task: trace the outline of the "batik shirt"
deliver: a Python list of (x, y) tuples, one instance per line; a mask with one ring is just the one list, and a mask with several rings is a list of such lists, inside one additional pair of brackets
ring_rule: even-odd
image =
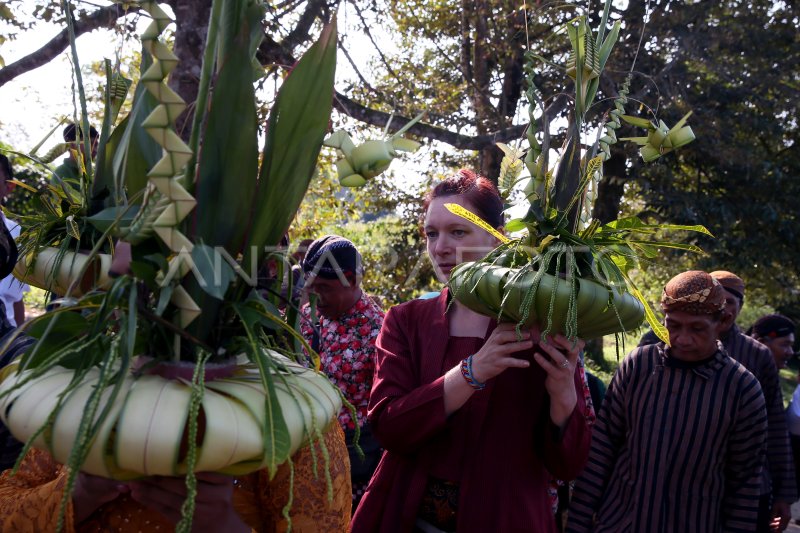
[[(372, 386), (376, 353), (375, 342), (382, 325), (384, 313), (370, 297), (364, 293), (352, 308), (336, 319), (320, 316), (318, 324), (311, 317), (309, 305), (303, 306), (301, 320), (301, 331), (305, 339), (313, 346), (314, 332), (315, 326), (318, 332), (318, 344), (317, 351), (320, 355), (321, 369), (342, 392), (347, 400), (355, 407), (359, 426), (363, 426), (366, 421), (369, 397)], [(338, 417), (340, 423), (344, 429), (356, 429), (348, 408), (343, 407)]]

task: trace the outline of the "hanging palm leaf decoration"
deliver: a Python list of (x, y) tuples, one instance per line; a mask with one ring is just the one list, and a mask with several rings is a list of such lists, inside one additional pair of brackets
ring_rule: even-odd
[[(107, 68), (106, 115), (94, 174), (87, 169), (76, 188), (66, 183), (38, 192), (47, 209), (30, 222), (23, 233), (18, 277), (54, 292), (58, 306), (26, 324), (25, 332), (38, 340), (0, 379), (0, 417), (18, 439), (49, 452), (68, 467), (66, 503), (79, 470), (120, 480), (150, 475), (185, 475), (189, 496), (178, 531), (190, 530), (196, 471), (214, 471), (238, 475), (266, 468), (272, 473), (300, 447), (311, 441), (324, 448), (321, 436), (342, 406), (342, 394), (318, 370), (319, 359), (308, 361), (295, 350), (296, 343), (305, 343), (274, 307), (253, 289), (256, 270), (269, 246), (276, 245), (288, 227), (310, 182), (329, 122), (332, 105), (337, 33), (335, 22), (329, 23), (286, 78), (270, 113), (263, 154), (259, 154), (253, 63), (262, 30), (263, 5), (255, 0), (214, 0), (201, 79), (200, 100), (194, 109), (192, 136), (187, 145), (173, 129), (186, 104), (165, 82), (178, 60), (160, 36), (172, 22), (155, 1), (143, 0), (139, 5), (153, 20), (143, 34), (142, 71), (129, 115), (115, 119), (129, 83)], [(121, 243), (131, 248), (130, 274), (109, 278), (110, 263)], [(172, 374), (185, 365), (192, 371), (178, 380)]]
[[(632, 330), (640, 326), (645, 317), (658, 336), (668, 342), (666, 331), (629, 277), (630, 270), (638, 265), (640, 258), (653, 258), (659, 246), (700, 252), (696, 246), (653, 239), (655, 233), (666, 230), (694, 231), (709, 234), (703, 226), (650, 225), (634, 217), (604, 224), (592, 219), (591, 212), (605, 161), (611, 156), (610, 146), (617, 142), (617, 131), (624, 122), (650, 130), (648, 137), (625, 138), (642, 145), (641, 155), (647, 162), (688, 144), (694, 137), (684, 118), (669, 131), (662, 121), (657, 124), (624, 114), (631, 78), (630, 73), (621, 87), (600, 137), (588, 150), (582, 139), (586, 115), (592, 107), (607, 60), (619, 35), (619, 20), (605, 33), (610, 5), (610, 0), (605, 5), (599, 31), (594, 34), (584, 16), (566, 23), (566, 32), (572, 48), (564, 69), (574, 85), (573, 107), (559, 159), (553, 166), (550, 162), (550, 119), (545, 112), (542, 95), (533, 83), (537, 61), (545, 59), (528, 52), (525, 67), (530, 124), (526, 136), (528, 143), (527, 153), (499, 144), (504, 156), (498, 181), (501, 193), (508, 202), (516, 184), (525, 181), (526, 216), (507, 223), (508, 232), (523, 232), (521, 237), (501, 240), (501, 245), (480, 261), (461, 264), (451, 271), (449, 282), (454, 297), (473, 310), (522, 327), (538, 324), (544, 335), (561, 332), (571, 338), (590, 338)], [(536, 107), (542, 109), (538, 122), (543, 141), (539, 142), (536, 133)], [(521, 157), (529, 172), (522, 176), (519, 163)], [(470, 221), (477, 215), (455, 212)]]

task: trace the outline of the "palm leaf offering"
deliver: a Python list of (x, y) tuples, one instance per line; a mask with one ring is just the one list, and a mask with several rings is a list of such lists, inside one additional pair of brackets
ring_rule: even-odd
[(421, 146), (419, 142), (404, 138), (401, 136), (424, 116), (424, 112), (408, 122), (397, 132), (385, 140), (369, 140), (356, 146), (349, 135), (343, 130), (338, 130), (325, 139), (324, 145), (336, 149), (342, 156), (336, 163), (338, 177), (342, 186), (349, 187), (359, 187), (365, 185), (367, 181), (387, 170), (395, 157), (401, 152), (414, 152)]
[(685, 125), (692, 112), (688, 112), (671, 130), (662, 120), (657, 125), (641, 118), (624, 115), (620, 116), (623, 120), (633, 125), (645, 128), (649, 131), (649, 135), (642, 137), (633, 137), (620, 139), (634, 142), (641, 146), (640, 153), (643, 159), (647, 162), (653, 161), (661, 156), (689, 143), (696, 138), (690, 126)]
[[(307, 189), (328, 125), (332, 106), (337, 34), (335, 22), (328, 25), (287, 76), (271, 110), (263, 154), (259, 154), (253, 59), (262, 32), (263, 5), (255, 0), (214, 0), (199, 94), (208, 101), (194, 107), (192, 138), (186, 144), (173, 127), (187, 105), (164, 81), (178, 61), (161, 36), (172, 21), (156, 2), (144, 0), (139, 5), (153, 20), (142, 36), (142, 71), (129, 115), (116, 117), (131, 83), (107, 67), (106, 111), (95, 165), (88, 161), (77, 180), (58, 180), (35, 194), (42, 207), (37, 215), (24, 219), (16, 277), (54, 293), (54, 308), (26, 324), (24, 331), (38, 341), (0, 379), (0, 417), (18, 439), (49, 452), (69, 469), (65, 502), (80, 471), (122, 480), (151, 475), (185, 475), (190, 501), (195, 487), (194, 471), (214, 471), (238, 475), (266, 468), (272, 473), (298, 449), (312, 440), (324, 447), (319, 437), (344, 404), (341, 394), (318, 369), (319, 359), (307, 360), (294, 349), (301, 337), (286, 322), (273, 302), (253, 291), (258, 267), (285, 233)], [(130, 273), (111, 277), (111, 263), (121, 249), (130, 250)], [(178, 530), (189, 530), (192, 512), (186, 512)], [(81, 70), (73, 47), (76, 72)], [(88, 126), (84, 104), (82, 124)]]
[[(593, 145), (583, 142), (585, 121), (594, 101), (604, 68), (619, 34), (620, 22), (614, 23), (610, 31), (605, 33), (610, 4), (607, 0), (599, 30), (595, 35), (584, 16), (568, 22), (565, 29), (571, 46), (565, 69), (575, 88), (571, 113), (559, 159), (554, 165), (549, 161), (551, 126), (540, 92), (533, 83), (537, 61), (545, 59), (527, 52), (525, 68), (530, 124), (526, 135), (528, 146), (527, 152), (498, 143), (504, 154), (498, 184), (502, 196), (509, 203), (514, 186), (525, 181), (526, 216), (509, 221), (505, 229), (521, 234), (513, 239), (501, 239), (502, 244), (480, 261), (461, 264), (451, 271), (449, 285), (455, 298), (473, 310), (522, 327), (538, 324), (544, 335), (561, 332), (570, 338), (590, 338), (637, 329), (645, 318), (661, 338), (668, 342), (666, 332), (628, 275), (642, 258), (650, 259), (663, 247), (699, 252), (696, 246), (658, 240), (656, 233), (667, 230), (685, 230), (709, 233), (703, 226), (682, 227), (646, 224), (634, 216), (605, 224), (592, 219), (591, 213), (604, 162), (610, 158), (610, 146), (617, 142), (617, 131), (624, 122), (649, 130), (648, 136), (627, 139), (642, 145), (641, 156), (648, 162), (687, 144), (695, 138), (684, 116), (671, 130), (663, 123), (626, 115), (625, 110), (631, 79), (629, 74), (622, 85), (601, 135)], [(476, 214), (455, 213), (474, 222)], [(528, 173), (523, 175), (520, 160), (524, 161)], [(537, 138), (536, 122), (543, 141)], [(536, 120), (537, 107), (542, 111)]]

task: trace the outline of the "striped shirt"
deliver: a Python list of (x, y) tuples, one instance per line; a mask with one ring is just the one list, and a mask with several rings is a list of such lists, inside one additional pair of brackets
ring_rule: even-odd
[(771, 480), (773, 499), (791, 503), (798, 498), (791, 447), (788, 435), (779, 374), (770, 350), (765, 346), (754, 339), (744, 334), (735, 326), (721, 339), (728, 354), (743, 365), (758, 379), (765, 397), (768, 416), (766, 467), (762, 487), (762, 494), (769, 494)]
[(767, 418), (764, 397), (757, 379), (741, 365), (726, 355), (719, 342), (717, 351), (709, 361), (689, 369), (668, 358), (664, 343), (637, 348), (626, 357), (612, 380), (595, 426), (588, 463), (576, 486), (569, 514), (568, 532), (679, 532), (683, 533), (752, 532), (756, 529), (760, 488), (766, 441)]

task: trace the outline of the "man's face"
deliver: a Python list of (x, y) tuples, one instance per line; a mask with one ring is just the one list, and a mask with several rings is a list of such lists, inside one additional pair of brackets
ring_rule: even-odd
[(795, 340), (794, 334), (790, 333), (789, 335), (773, 338), (769, 338), (762, 342), (770, 349), (778, 369), (784, 368), (794, 353), (793, 347)]
[(360, 289), (353, 274), (345, 274), (343, 280), (338, 278), (334, 279), (327, 279), (317, 276), (309, 276), (304, 287), (312, 294), (316, 295), (317, 301), (316, 306), (320, 314), (331, 319), (336, 319), (350, 309), (356, 302), (360, 294)]
[[(70, 149), (73, 150), (82, 155), (85, 153), (85, 148), (84, 143), (82, 139), (77, 140), (70, 143)], [(93, 160), (96, 158), (99, 138), (96, 136), (90, 137), (91, 156)], [(74, 161), (74, 157), (72, 157), (72, 153), (70, 150), (70, 156)]]
[(681, 311), (666, 312), (665, 319), (665, 325), (669, 333), (671, 351), (671, 355), (678, 359), (686, 361), (697, 361), (705, 359), (713, 355), (717, 347), (716, 342), (722, 327), (723, 322), (713, 315), (697, 315)]
[(729, 330), (735, 322), (741, 310), (741, 303), (739, 298), (727, 291), (725, 291), (725, 307), (723, 311), (722, 326), (722, 331), (724, 332)]

